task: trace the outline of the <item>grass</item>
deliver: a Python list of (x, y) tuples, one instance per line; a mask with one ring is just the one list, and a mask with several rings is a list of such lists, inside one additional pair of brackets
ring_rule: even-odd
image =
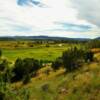
[[(39, 60), (43, 60), (54, 61), (57, 57), (61, 56), (63, 51), (67, 50), (69, 48), (74, 46), (81, 47), (83, 46), (80, 44), (75, 44), (61, 43), (63, 45), (59, 46), (60, 43), (54, 44), (49, 44), (48, 43), (49, 47), (46, 47), (47, 44), (46, 43), (42, 44), (36, 44), (32, 41), (0, 41), (0, 48), (3, 49), (3, 56), (7, 58), (8, 60), (13, 61), (20, 57), (20, 58), (24, 58), (29, 57), (34, 58)], [(34, 47), (30, 47), (30, 44), (34, 45), (32, 46)]]
[[(99, 100), (100, 96), (100, 70), (99, 63), (95, 62), (88, 64), (86, 64), (81, 68), (80, 69), (70, 73), (64, 74), (63, 75), (64, 71), (62, 68), (59, 70), (55, 72), (53, 71), (51, 71), (51, 74), (47, 75), (44, 72), (45, 69), (46, 71), (49, 67), (41, 69), (40, 72), (39, 76), (36, 77), (31, 79), (31, 82), (28, 84), (23, 86), (21, 83), (16, 83), (12, 85), (14, 86), (15, 84), (17, 88), (17, 92), (19, 91), (23, 91), (23, 89), (28, 90), (30, 94), (30, 99), (28, 100)], [(45, 87), (46, 89), (42, 88)], [(21, 96), (19, 95), (18, 95), (19, 97)]]
[(3, 49), (3, 56), (4, 56), (10, 60), (11, 60), (11, 61), (16, 59), (20, 57), (20, 58), (24, 58), (29, 57), (41, 60), (48, 60), (53, 61), (58, 57), (62, 55), (62, 52), (66, 50), (68, 48), (66, 47), (45, 47), (37, 48), (39, 47), (35, 48), (22, 48), (8, 49)]
[[(57, 45), (52, 45), (49, 47), (42, 46), (40, 47), (36, 47), (28, 48), (30, 47), (24, 48), (3, 48), (3, 56), (7, 58), (8, 60), (13, 61), (14, 61), (18, 58), (27, 58), (25, 57), (34, 58), (40, 60), (54, 61), (56, 58), (61, 56), (63, 51), (64, 51), (71, 47), (70, 45), (65, 44), (65, 45), (60, 47)], [(78, 44), (77, 47), (79, 47)]]

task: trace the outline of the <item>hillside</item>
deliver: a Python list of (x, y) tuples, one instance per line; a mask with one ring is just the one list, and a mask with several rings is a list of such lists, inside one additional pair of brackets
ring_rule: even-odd
[[(13, 84), (13, 86), (15, 89), (15, 93), (18, 93), (18, 91), (24, 91), (26, 90), (30, 95), (30, 96), (29, 100), (99, 100), (100, 96), (100, 62), (98, 61), (90, 63), (88, 63), (83, 65), (83, 67), (76, 71), (65, 74), (64, 73), (64, 69), (61, 68), (61, 69), (55, 72), (51, 70), (49, 74), (48, 74), (45, 72), (49, 69), (51, 69), (49, 64), (47, 67), (40, 69), (37, 77), (31, 79), (31, 82), (28, 84), (23, 86), (20, 82)], [(96, 56), (99, 60), (100, 59), (99, 53), (94, 55)], [(26, 100), (19, 96), (16, 97), (16, 100), (19, 98), (22, 100)], [(20, 94), (23, 95), (25, 94)]]

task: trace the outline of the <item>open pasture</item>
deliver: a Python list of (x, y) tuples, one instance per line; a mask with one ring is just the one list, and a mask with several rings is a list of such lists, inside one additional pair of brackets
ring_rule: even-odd
[(7, 58), (8, 60), (13, 61), (17, 59), (18, 58), (27, 58), (25, 57), (34, 58), (40, 60), (54, 61), (56, 58), (62, 55), (62, 52), (66, 50), (72, 46), (74, 45), (69, 44), (71, 45), (62, 43), (61, 44), (57, 43), (58, 44), (46, 44), (48, 43), (42, 44), (38, 44), (31, 41), (1, 41), (0, 44), (0, 48), (1, 48), (3, 53), (3, 57)]

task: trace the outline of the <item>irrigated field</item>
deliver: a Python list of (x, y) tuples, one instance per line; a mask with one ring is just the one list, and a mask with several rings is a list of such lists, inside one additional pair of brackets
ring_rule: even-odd
[[(26, 41), (27, 42), (15, 42), (11, 41), (11, 42), (6, 41), (2, 42), (4, 41), (0, 42), (0, 48), (4, 49), (3, 50), (3, 56), (7, 58), (8, 60), (13, 61), (18, 58), (24, 58), (28, 57), (33, 58), (40, 60), (54, 61), (57, 57), (61, 56), (63, 51), (67, 50), (68, 48), (72, 46), (73, 45), (63, 44), (49, 44), (49, 46), (46, 44), (44, 44), (40, 45), (42, 44), (37, 44), (31, 43)], [(33, 46), (31, 48), (29, 44), (29, 43)]]
[(38, 59), (47, 60), (55, 60), (55, 58), (59, 57), (62, 53), (65, 49), (66, 51), (66, 47), (60, 47), (62, 48), (58, 47), (51, 47), (49, 48), (43, 47), (39, 48), (25, 48), (11, 49), (3, 49), (3, 55), (9, 59), (10, 60), (15, 60), (17, 58), (22, 58), (29, 57)]

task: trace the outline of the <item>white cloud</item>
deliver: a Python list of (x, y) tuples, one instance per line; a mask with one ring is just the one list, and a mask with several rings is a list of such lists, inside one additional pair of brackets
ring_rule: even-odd
[[(54, 29), (58, 29), (63, 28), (58, 25), (54, 23), (56, 22), (60, 22), (71, 23), (81, 25), (79, 24), (87, 25), (91, 25), (87, 21), (82, 19), (78, 19), (77, 16), (78, 12), (74, 9), (70, 6), (72, 6), (70, 0), (41, 0), (41, 4), (42, 3), (47, 6), (42, 8), (38, 6), (32, 6), (32, 4), (23, 6), (19, 6), (16, 1), (18, 0), (0, 0), (0, 35), (51, 35), (56, 36), (77, 37), (75, 36), (83, 37), (81, 36), (86, 37), (91, 36), (87, 34), (89, 33), (82, 33), (82, 36), (81, 33), (72, 32), (60, 31), (60, 32), (56, 30)], [(23, 31), (16, 31), (15, 25), (16, 26), (23, 27)], [(30, 29), (29, 31), (25, 31), (24, 28), (28, 29), (29, 27)], [(54, 30), (56, 31), (50, 31), (48, 30)], [(96, 34), (97, 36), (97, 33)]]
[(79, 13), (79, 18), (84, 19), (93, 24), (98, 26), (99, 28), (100, 26), (100, 0), (71, 0), (73, 4), (73, 6), (79, 11), (78, 15)]

